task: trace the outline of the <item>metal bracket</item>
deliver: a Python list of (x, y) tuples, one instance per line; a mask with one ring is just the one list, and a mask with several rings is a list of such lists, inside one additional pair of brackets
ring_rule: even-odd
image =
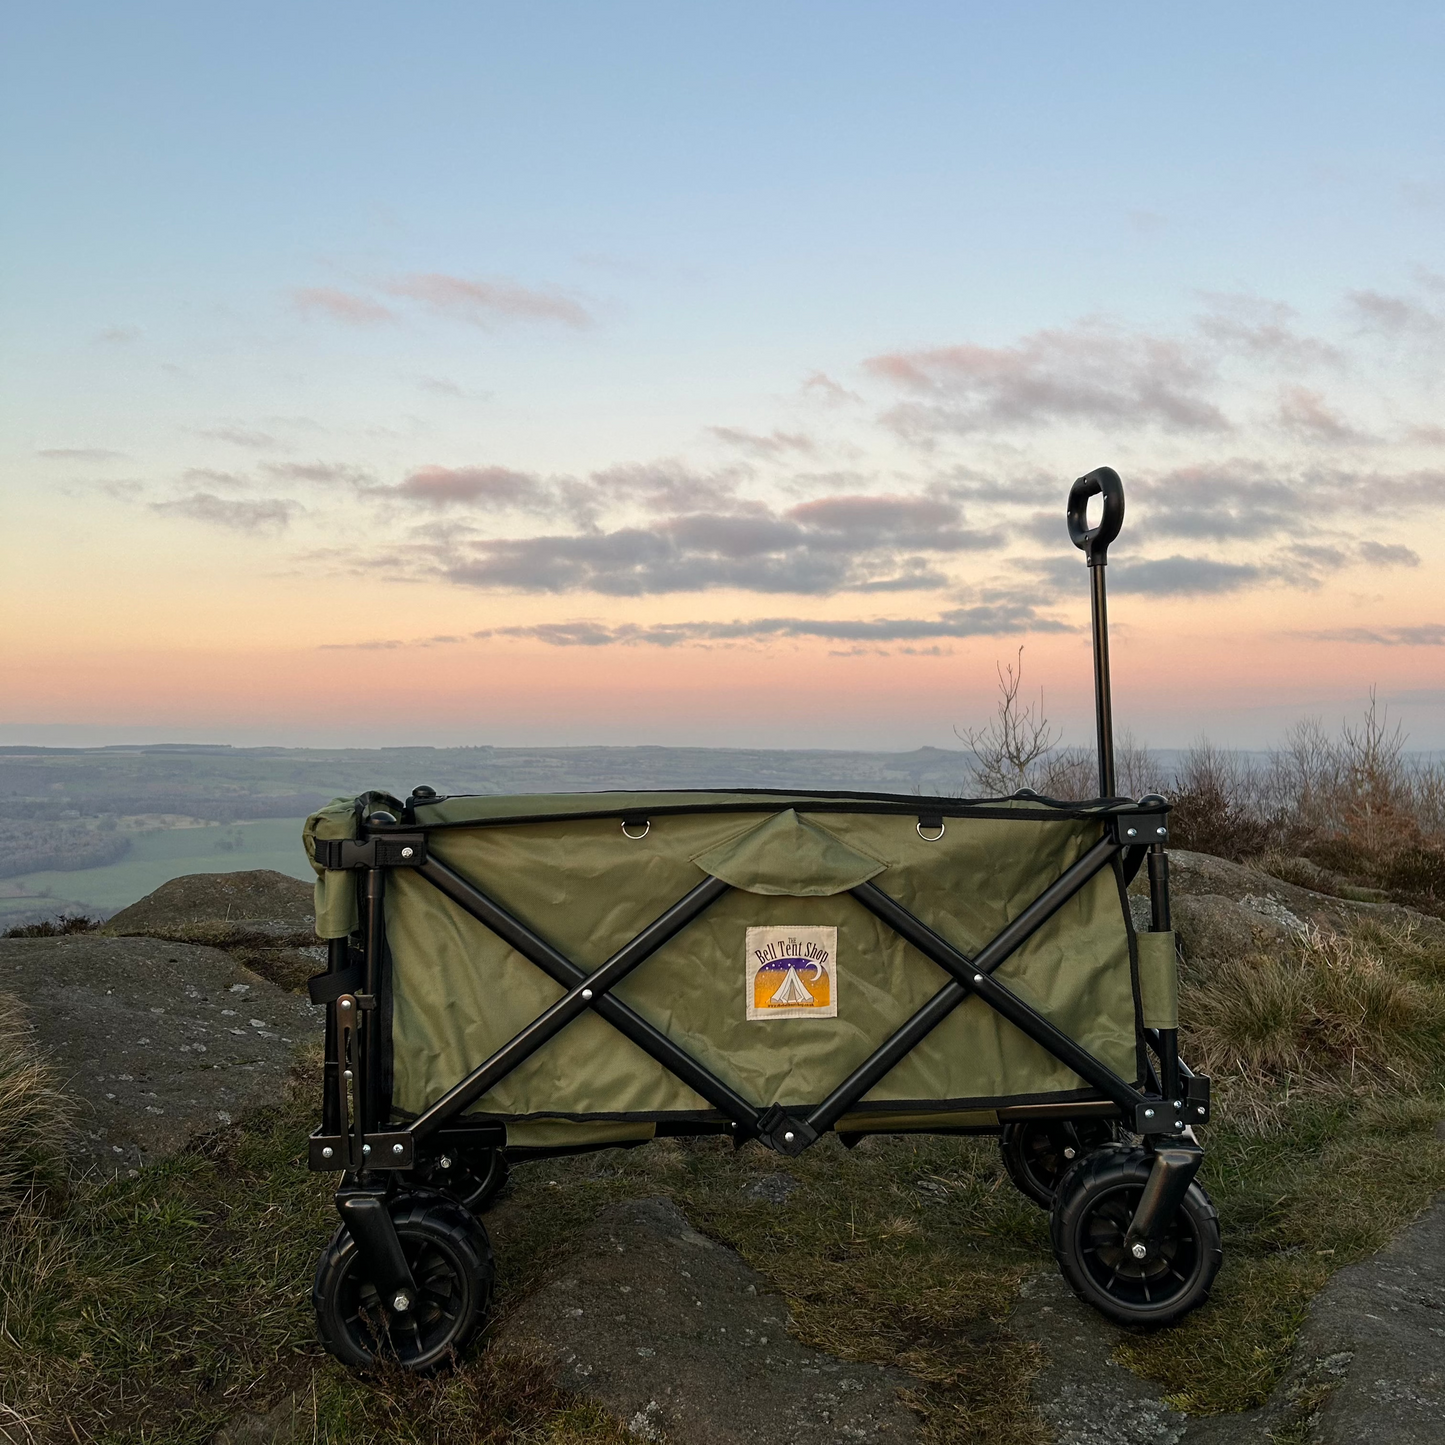
[(1189, 1122), (1182, 1108), (1176, 1110), (1173, 1100), (1150, 1097), (1136, 1106), (1133, 1131), (1141, 1136), (1158, 1135), (1178, 1135)]
[(1164, 812), (1144, 814), (1126, 814), (1113, 817), (1110, 821), (1114, 840), (1121, 846), (1136, 847), (1154, 844), (1167, 843), (1169, 839), (1168, 814)]
[(1202, 1075), (1192, 1075), (1184, 1081), (1184, 1119), (1187, 1125), (1201, 1125), (1209, 1122), (1211, 1111), (1211, 1093), (1210, 1078)]
[[(414, 1138), (407, 1130), (371, 1134), (364, 1136), (360, 1149), (361, 1158), (357, 1166), (370, 1170), (403, 1170), (412, 1168), (415, 1161)], [(349, 1155), (352, 1145), (350, 1136), (322, 1134), (318, 1132), (309, 1137), (308, 1166), (312, 1172), (341, 1171), (352, 1167)]]
[(327, 870), (368, 869), (382, 867), (419, 867), (427, 861), (427, 842), (425, 833), (392, 833), (382, 836), (372, 836), (365, 839), (315, 840), (315, 857), (318, 865)]
[(798, 1156), (817, 1140), (820, 1135), (801, 1117), (792, 1114), (776, 1103), (760, 1116), (758, 1124), (758, 1138), (768, 1147), (782, 1154), (792, 1157)]

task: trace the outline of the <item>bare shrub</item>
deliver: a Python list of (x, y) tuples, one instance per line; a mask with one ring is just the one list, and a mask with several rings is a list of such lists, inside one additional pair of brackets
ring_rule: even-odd
[(1218, 749), (1203, 740), (1190, 749), (1165, 791), (1175, 806), (1169, 827), (1174, 846), (1238, 860), (1258, 853), (1274, 842), (1280, 830), (1278, 819), (1267, 816), (1254, 770), (1236, 755)]

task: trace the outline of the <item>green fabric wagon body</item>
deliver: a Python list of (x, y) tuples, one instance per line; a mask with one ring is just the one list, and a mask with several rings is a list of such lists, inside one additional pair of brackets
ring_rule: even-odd
[[(759, 1108), (816, 1104), (944, 985), (948, 976), (849, 895), (869, 879), (968, 956), (983, 946), (1104, 835), (1111, 804), (1057, 806), (1025, 799), (978, 804), (884, 795), (662, 792), (454, 798), (414, 807), (430, 852), (583, 968), (592, 971), (709, 875), (732, 885), (729, 891), (618, 986), (614, 993)], [(419, 875), (389, 869), (385, 903), (394, 1117), (419, 1114), (562, 996), (564, 990)], [(509, 1145), (561, 1147), (649, 1137), (657, 1125), (718, 1120), (708, 1103), (594, 1013), (576, 1019), (470, 1108), (470, 1117), (505, 1124)], [(997, 970), (996, 977), (1126, 1081), (1138, 1079), (1143, 1063), (1139, 955), (1119, 866), (1105, 867)], [(968, 998), (835, 1125), (841, 1133), (988, 1124), (1004, 1106), (1097, 1098), (1070, 1069), (976, 998)], [(817, 1009), (790, 983), (798, 1007), (748, 1016), (761, 994), (749, 976), (749, 929), (800, 930), (798, 937), (835, 941), (825, 968), (799, 970), (805, 980), (827, 975), (829, 1010)], [(344, 937), (356, 927), (355, 874), (317, 870), (317, 928), (323, 938)], [(345, 799), (308, 819), (306, 842), (355, 836), (360, 807)]]

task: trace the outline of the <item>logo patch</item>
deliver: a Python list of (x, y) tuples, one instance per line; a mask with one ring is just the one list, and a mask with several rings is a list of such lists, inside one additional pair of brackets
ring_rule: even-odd
[(837, 927), (808, 925), (796, 927), (753, 927), (746, 930), (747, 1020), (817, 1017), (837, 1018)]

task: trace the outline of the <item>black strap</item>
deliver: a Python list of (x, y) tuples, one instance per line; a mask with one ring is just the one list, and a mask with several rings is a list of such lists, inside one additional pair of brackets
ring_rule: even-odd
[(362, 967), (358, 962), (338, 971), (318, 974), (308, 978), (308, 990), (311, 1003), (317, 1005), (333, 1003), (345, 993), (355, 993), (362, 983)]

